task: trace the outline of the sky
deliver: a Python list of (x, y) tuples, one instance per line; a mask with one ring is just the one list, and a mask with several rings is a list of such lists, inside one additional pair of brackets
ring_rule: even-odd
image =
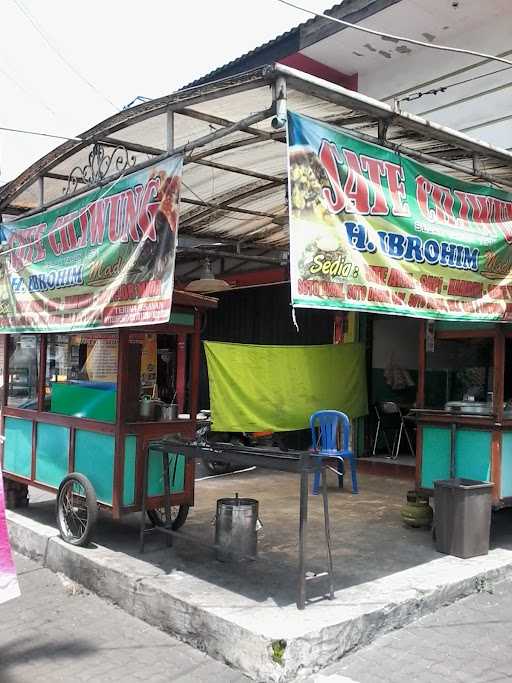
[[(308, 19), (309, 15), (281, 4), (276, 0), (186, 0), (148, 0), (136, 3), (131, 0), (88, 0), (82, 3), (59, 0), (0, 0), (0, 24), (2, 31), (0, 46), (0, 126), (45, 132), (70, 137), (86, 130), (122, 108), (137, 96), (153, 98), (168, 94)], [(15, 177), (32, 163), (63, 141), (0, 131), (0, 186)], [(335, 0), (303, 0), (302, 4), (315, 11), (325, 11)]]

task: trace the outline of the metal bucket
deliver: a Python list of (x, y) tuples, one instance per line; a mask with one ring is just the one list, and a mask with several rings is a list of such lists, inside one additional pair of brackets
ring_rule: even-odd
[(215, 551), (216, 559), (226, 562), (231, 561), (241, 561), (257, 559), (257, 532), (260, 525), (258, 518), (258, 501), (253, 498), (225, 498), (217, 500), (217, 505), (215, 523)]
[(173, 403), (171, 404), (162, 405), (161, 414), (161, 420), (166, 421), (176, 420), (178, 416), (178, 405)]

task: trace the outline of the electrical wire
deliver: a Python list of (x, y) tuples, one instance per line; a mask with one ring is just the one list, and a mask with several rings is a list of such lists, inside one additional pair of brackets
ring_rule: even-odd
[(104, 93), (98, 88), (88, 79), (68, 60), (57, 46), (51, 40), (38, 22), (20, 0), (12, 0), (19, 10), (31, 24), (40, 35), (46, 44), (59, 58), (77, 77), (106, 101), (117, 111), (119, 111), (119, 107)]
[(413, 44), (417, 46), (469, 55), (503, 63), (512, 66), (512, 61), (508, 60), (504, 58), (475, 51), (471, 50), (421, 41), (376, 30), (356, 24), (305, 8), (287, 0), (275, 0), (278, 2), (317, 17), (326, 19), (339, 24), (343, 26), (388, 39), (394, 42), (403, 42)]
[(397, 102), (412, 101), (427, 95), (436, 95), (453, 87), (472, 82), (482, 78), (510, 70), (512, 67), (504, 67), (504, 68), (469, 78), (453, 83), (452, 83), (425, 91), (416, 91), (409, 94), (410, 95), (394, 100)]
[(7, 132), (29, 135), (46, 137), (51, 138), (58, 139), (66, 141), (75, 141), (79, 142), (83, 141), (82, 138), (74, 137), (69, 137), (53, 134), (37, 131), (28, 130), (24, 129), (10, 128), (11, 127), (0, 126), (0, 131)]
[(41, 98), (36, 94), (32, 93), (26, 88), (15, 78), (5, 69), (0, 66), (0, 73), (31, 100), (37, 99), (42, 106), (54, 117), (56, 116), (56, 112)]

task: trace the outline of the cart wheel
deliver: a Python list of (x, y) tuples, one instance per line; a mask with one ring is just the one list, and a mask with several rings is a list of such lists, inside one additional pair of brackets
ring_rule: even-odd
[(92, 485), (86, 477), (78, 473), (71, 473), (64, 478), (60, 484), (57, 499), (57, 521), (62, 539), (68, 543), (78, 546), (85, 546), (91, 538), (97, 520), (98, 510), (96, 494)]
[[(187, 518), (190, 506), (186, 504), (171, 506), (171, 526), (172, 530), (177, 530), (183, 526)], [(154, 526), (164, 526), (165, 522), (165, 508), (163, 507), (151, 510), (147, 510), (147, 514), (150, 521)]]

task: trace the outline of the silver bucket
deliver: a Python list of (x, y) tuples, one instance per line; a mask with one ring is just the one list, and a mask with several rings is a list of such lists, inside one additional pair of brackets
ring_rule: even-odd
[(225, 498), (217, 500), (215, 524), (215, 551), (216, 559), (223, 562), (251, 560), (256, 559), (257, 553), (257, 532), (261, 525), (258, 519), (258, 501), (253, 498)]

